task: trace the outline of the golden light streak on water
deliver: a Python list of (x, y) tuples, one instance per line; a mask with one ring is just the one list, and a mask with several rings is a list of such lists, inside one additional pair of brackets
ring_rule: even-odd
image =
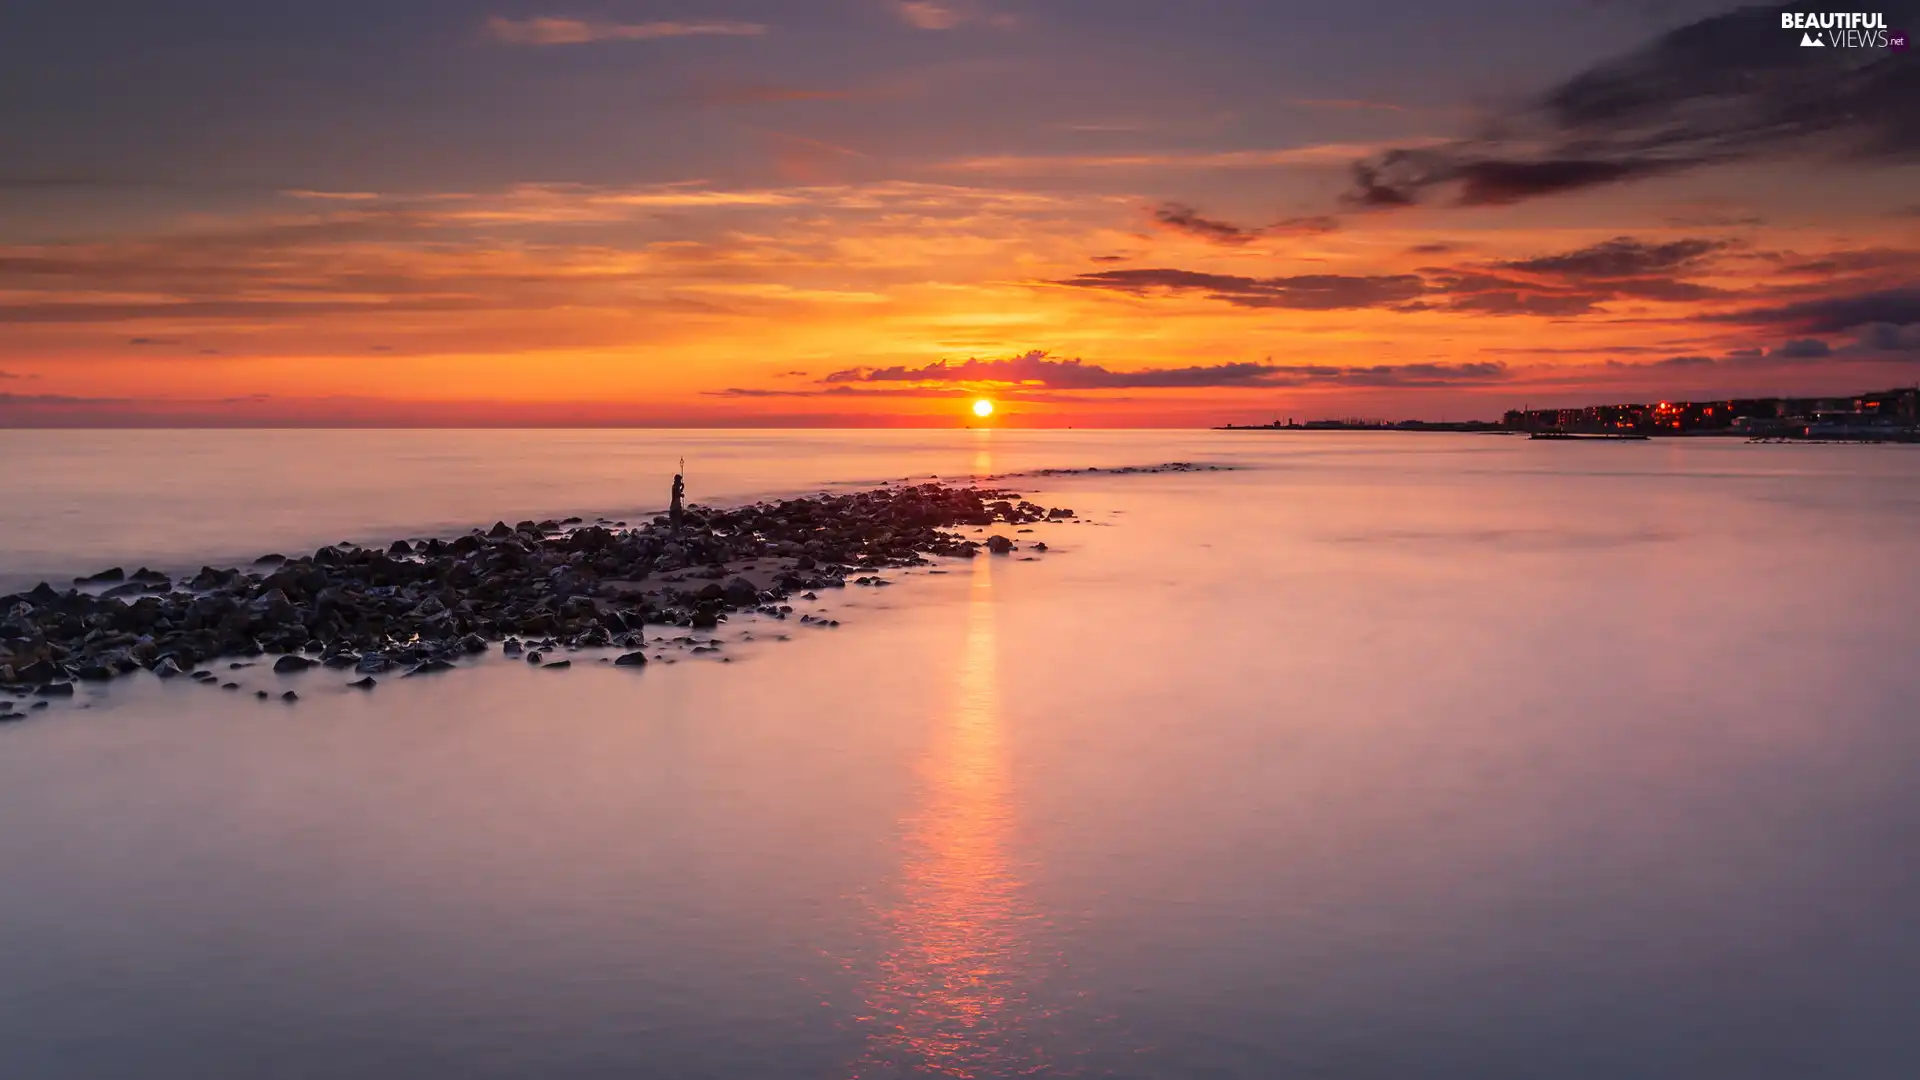
[(1032, 1039), (1032, 1025), (1043, 1017), (1027, 1000), (1025, 979), (1033, 960), (1024, 927), (1033, 916), (1009, 851), (1015, 816), (999, 706), (991, 558), (975, 563), (955, 708), (921, 764), (924, 794), (908, 829), (897, 903), (880, 918), (892, 942), (865, 997), (865, 1020), (872, 1028), (864, 1053), (851, 1071), (855, 1077), (929, 1074), (971, 1078), (1030, 1074), (1045, 1068), (1046, 1060)]

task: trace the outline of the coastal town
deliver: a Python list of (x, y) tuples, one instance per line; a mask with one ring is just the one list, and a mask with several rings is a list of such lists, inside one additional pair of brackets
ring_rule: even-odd
[(1218, 430), (1282, 430), (1309, 431), (1372, 430), (1522, 433), (1544, 438), (1571, 437), (1644, 438), (1682, 436), (1741, 437), (1757, 441), (1920, 442), (1920, 388), (1908, 387), (1840, 397), (1769, 397), (1606, 404), (1569, 408), (1508, 410), (1499, 421), (1458, 421), (1339, 419), (1275, 422), (1268, 425), (1226, 425)]

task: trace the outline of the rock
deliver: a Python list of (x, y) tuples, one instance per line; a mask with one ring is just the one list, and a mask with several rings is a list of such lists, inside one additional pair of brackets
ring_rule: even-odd
[(110, 681), (114, 676), (114, 672), (102, 664), (94, 663), (81, 666), (76, 672), (76, 677), (82, 681), (95, 682), (101, 682)]
[(15, 679), (20, 682), (35, 683), (45, 683), (65, 679), (69, 674), (63, 666), (44, 659), (16, 668)]
[(997, 533), (987, 538), (986, 545), (989, 551), (997, 555), (1006, 555), (1015, 549), (1015, 543), (1010, 539)]
[(557, 661), (541, 665), (543, 670), (561, 670), (571, 668), (571, 661), (567, 659)]
[(514, 535), (514, 530), (508, 526), (502, 521), (497, 521), (495, 525), (485, 534), (492, 539), (505, 539)]
[(413, 553), (413, 546), (407, 541), (403, 539), (394, 541), (388, 548), (388, 555), (409, 555)]
[(295, 691), (289, 690), (280, 695), (282, 700), (289, 703), (298, 701), (299, 697)]
[(1048, 545), (1044, 542), (1037, 542), (1031, 546), (1033, 551), (1044, 553), (1049, 550)]
[(170, 679), (183, 673), (181, 668), (172, 657), (161, 657), (151, 668), (153, 674), (163, 679)]
[(485, 652), (488, 647), (487, 642), (477, 634), (469, 633), (460, 640), (460, 644), (463, 650), (471, 655)]
[(221, 684), (220, 688), (226, 691), (237, 691), (241, 688), (239, 683), (229, 681)]
[(74, 693), (74, 684), (70, 682), (54, 682), (42, 686), (35, 692), (42, 697), (72, 697)]
[(435, 658), (420, 663), (408, 671), (403, 677), (407, 677), (442, 672), (453, 669), (454, 665), (446, 660)]
[(147, 568), (141, 567), (128, 577), (130, 581), (151, 584), (169, 585), (171, 581), (168, 575)]
[(721, 598), (735, 607), (752, 607), (758, 600), (758, 589), (752, 582), (743, 577), (736, 576), (725, 584)]
[(92, 575), (74, 578), (75, 584), (100, 584), (119, 583), (125, 581), (126, 575), (121, 567), (115, 567)]
[(377, 685), (377, 681), (373, 678), (368, 676), (347, 684), (347, 687), (365, 690), (371, 690)]
[(287, 654), (278, 658), (273, 665), (273, 671), (277, 674), (289, 674), (301, 672), (315, 666), (315, 662), (303, 656), (296, 654)]
[(537, 665), (543, 662), (544, 658), (544, 654), (538, 650), (533, 650), (526, 653), (525, 659), (527, 663)]
[(256, 698), (261, 699), (266, 699), (271, 695), (265, 690), (257, 690), (255, 693)]
[(516, 639), (508, 639), (503, 645), (503, 655), (510, 657), (520, 656), (524, 650), (524, 646)]
[(254, 560), (254, 565), (277, 565), (286, 562), (285, 556), (277, 553), (273, 553), (264, 555)]
[(45, 709), (49, 707), (49, 702), (45, 700), (39, 700), (32, 704), (29, 711)]
[(613, 661), (615, 666), (632, 667), (644, 666), (649, 660), (644, 653), (636, 651), (624, 654)]

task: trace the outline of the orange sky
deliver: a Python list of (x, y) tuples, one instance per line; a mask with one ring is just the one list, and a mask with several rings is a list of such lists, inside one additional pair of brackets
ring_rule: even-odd
[[(1542, 153), (1533, 142), (1487, 148), (1486, 126), (1613, 56), (1659, 58), (1667, 27), (1624, 27), (1612, 51), (1562, 60), (1559, 80), (1491, 102), (1350, 100), (1330, 76), (1325, 99), (1276, 78), (1270, 100), (1240, 104), (1308, 116), (1290, 132), (1248, 122), (1117, 122), (1075, 104), (1082, 125), (1034, 116), (1042, 137), (944, 135), (931, 147), (898, 125), (990, 91), (960, 75), (934, 85), (870, 71), (860, 91), (734, 82), (724, 105), (702, 105), (699, 132), (726, 152), (663, 144), (636, 178), (558, 179), (530, 160), (488, 169), (427, 168), (435, 185), (362, 164), (311, 186), (253, 180), (89, 181), (55, 159), (2, 187), (12, 209), (0, 216), (0, 423), (957, 425), (975, 395), (995, 398), (1003, 425), (1180, 426), (1291, 416), (1490, 417), (1517, 405), (1773, 392), (1846, 392), (1913, 381), (1920, 362), (1920, 171), (1898, 154), (1863, 155), (1729, 124), (1749, 149), (1645, 170), (1617, 134), (1603, 181), (1525, 173), (1528, 190), (1481, 190), (1492, 157)], [(712, 22), (703, 33), (659, 31), (655, 22), (454, 26), (462, 49), (543, 60), (599, 49), (613, 73), (661, 48), (761, 46), (782, 31), (774, 22)], [(929, 5), (898, 13), (888, 30), (991, 56), (1058, 28), (1036, 20), (926, 26)], [(1356, 191), (1357, 163), (1393, 161), (1410, 150), (1397, 187)], [(895, 119), (859, 118), (862, 94), (883, 96)], [(518, 77), (560, 79), (565, 67)]]

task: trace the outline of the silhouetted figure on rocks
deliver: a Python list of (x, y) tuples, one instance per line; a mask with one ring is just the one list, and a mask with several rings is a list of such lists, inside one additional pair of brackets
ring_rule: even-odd
[(671, 502), (669, 511), (670, 527), (672, 532), (677, 535), (682, 529), (684, 513), (683, 508), (684, 482), (684, 458), (681, 464), (682, 472), (676, 474), (673, 480)]

